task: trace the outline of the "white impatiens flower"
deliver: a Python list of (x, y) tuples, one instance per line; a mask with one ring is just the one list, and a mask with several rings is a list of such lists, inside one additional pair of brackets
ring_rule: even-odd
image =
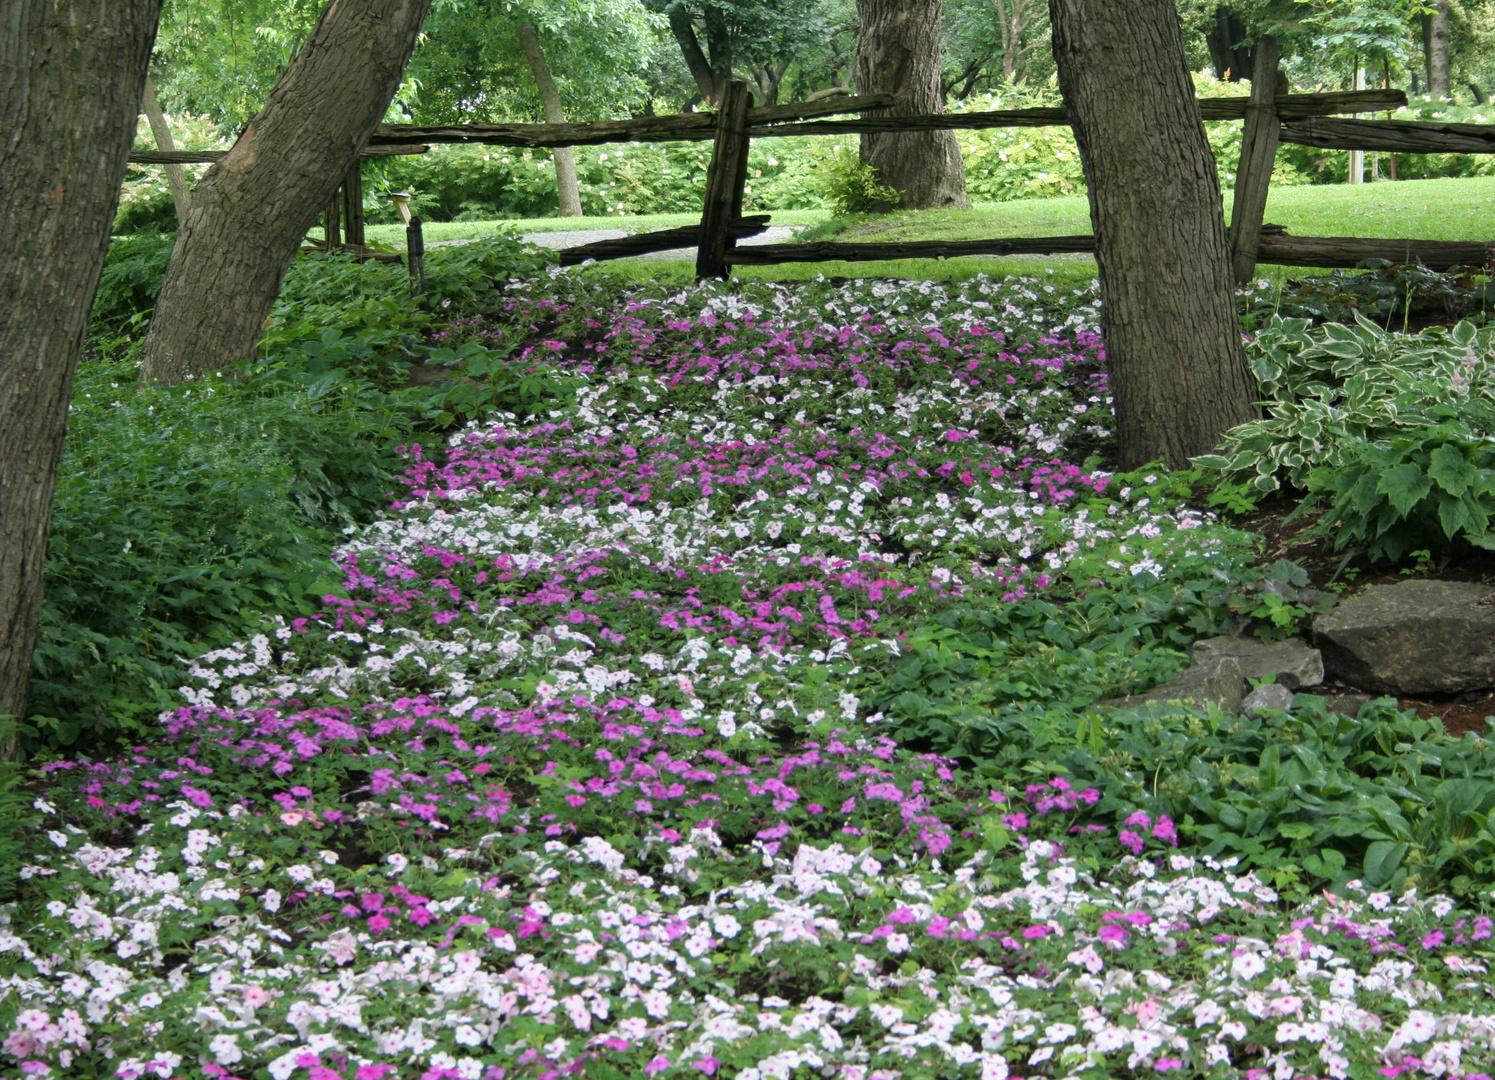
[(225, 1066), (234, 1064), (242, 1060), (244, 1055), (238, 1044), (236, 1035), (229, 1033), (223, 1033), (216, 1036), (209, 1041), (208, 1048), (218, 1063)]
[(1252, 951), (1238, 956), (1233, 959), (1231, 967), (1232, 973), (1238, 979), (1248, 981), (1262, 974), (1266, 969), (1266, 963), (1260, 955)]

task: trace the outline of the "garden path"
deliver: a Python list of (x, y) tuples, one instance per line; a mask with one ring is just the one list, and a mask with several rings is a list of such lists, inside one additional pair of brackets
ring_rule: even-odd
[[(617, 239), (630, 235), (626, 230), (584, 230), (544, 232), (523, 235), (522, 239), (527, 242), (559, 250), (565, 248), (610, 239)], [(794, 226), (770, 226), (764, 233), (741, 239), (737, 243), (744, 245), (779, 243), (791, 240), (798, 228)], [(642, 258), (671, 261), (686, 261), (695, 259), (695, 246), (690, 246), (638, 256)]]

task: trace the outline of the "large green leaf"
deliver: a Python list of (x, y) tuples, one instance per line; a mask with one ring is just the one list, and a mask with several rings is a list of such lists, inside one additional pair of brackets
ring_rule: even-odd
[(1408, 462), (1387, 470), (1380, 475), (1376, 487), (1379, 492), (1385, 495), (1401, 515), (1406, 516), (1417, 503), (1427, 496), (1432, 486), (1432, 481), (1418, 464)]
[(1367, 848), (1363, 863), (1366, 884), (1373, 888), (1383, 885), (1390, 881), (1408, 851), (1408, 844), (1382, 840), (1371, 843)]
[(1479, 473), (1467, 459), (1462, 449), (1454, 445), (1444, 444), (1431, 451), (1428, 475), (1452, 496), (1460, 496), (1479, 480)]

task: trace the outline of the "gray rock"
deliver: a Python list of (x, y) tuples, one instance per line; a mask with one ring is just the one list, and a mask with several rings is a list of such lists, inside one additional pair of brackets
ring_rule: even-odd
[(1286, 686), (1278, 683), (1269, 683), (1258, 687), (1245, 697), (1241, 704), (1240, 712), (1249, 715), (1262, 710), (1289, 710), (1293, 704), (1294, 692)]
[(1335, 714), (1351, 718), (1357, 717), (1361, 709), (1375, 698), (1368, 694), (1355, 694), (1340, 694), (1324, 695), (1328, 711)]
[(1320, 652), (1298, 638), (1269, 642), (1239, 635), (1224, 635), (1197, 641), (1190, 649), (1191, 662), (1205, 663), (1227, 657), (1235, 658), (1243, 675), (1249, 679), (1272, 679), (1291, 690), (1319, 685), (1323, 681), (1324, 667)]
[(1189, 702), (1201, 706), (1214, 703), (1227, 713), (1238, 713), (1248, 686), (1237, 661), (1231, 657), (1224, 657), (1201, 664), (1194, 664), (1173, 679), (1148, 692), (1097, 703), (1103, 706), (1129, 708), (1152, 702)]
[(1314, 621), (1315, 640), (1329, 674), (1361, 690), (1385, 694), (1452, 693), (1495, 687), (1495, 588), (1478, 584), (1431, 580), (1416, 580), (1370, 587)]

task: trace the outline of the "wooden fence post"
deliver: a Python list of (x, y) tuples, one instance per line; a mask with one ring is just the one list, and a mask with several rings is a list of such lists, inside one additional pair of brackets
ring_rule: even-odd
[(361, 247), (365, 246), (365, 219), (363, 203), (363, 190), (360, 160), (355, 162), (346, 179), (342, 188), (343, 205), (342, 209), (344, 240), (346, 244)]
[(410, 278), (411, 294), (418, 297), (424, 294), (425, 288), (423, 222), (421, 217), (412, 215), (407, 224), (407, 241), (406, 254)]
[(1258, 249), (1281, 126), (1275, 104), (1280, 49), (1276, 37), (1264, 36), (1257, 41), (1251, 91), (1245, 118), (1242, 149), (1236, 177), (1234, 200), (1229, 235), (1232, 251), (1232, 265), (1236, 283), (1247, 284), (1254, 275)]
[(709, 167), (698, 243), (697, 278), (726, 278), (730, 271), (724, 256), (736, 243), (728, 230), (729, 222), (741, 215), (750, 139), (746, 133), (748, 113), (752, 100), (745, 81), (735, 80), (728, 84), (719, 110), (712, 158)]

